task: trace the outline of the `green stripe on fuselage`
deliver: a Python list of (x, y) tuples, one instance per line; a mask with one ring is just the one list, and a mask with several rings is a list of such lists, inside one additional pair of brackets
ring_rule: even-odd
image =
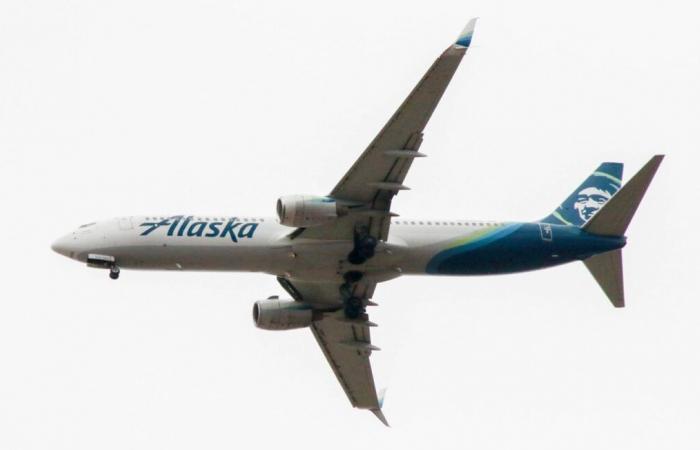
[(468, 236), (459, 239), (450, 243), (448, 249), (454, 248), (474, 242), (486, 237), (491, 234), (503, 228), (503, 226), (496, 226), (498, 227), (486, 228), (475, 231)]

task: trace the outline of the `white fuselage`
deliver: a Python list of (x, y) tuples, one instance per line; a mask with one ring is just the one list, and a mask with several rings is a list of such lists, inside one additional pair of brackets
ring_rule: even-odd
[[(219, 216), (193, 216), (186, 222), (186, 217), (175, 223), (171, 216), (132, 216), (86, 224), (52, 244), (55, 251), (76, 260), (86, 262), (89, 255), (106, 255), (114, 258), (120, 267), (130, 269), (232, 271), (260, 272), (302, 280), (334, 280), (352, 268), (346, 257), (353, 247), (352, 240), (313, 240), (289, 237), (295, 229), (280, 224), (276, 218), (234, 218)], [(395, 220), (392, 224), (388, 241), (379, 243), (375, 256), (362, 266), (366, 274), (373, 274), (380, 281), (393, 278), (401, 274), (425, 274), (426, 263), (443, 247), (445, 242), (470, 235), (482, 229), (495, 226), (492, 222)]]

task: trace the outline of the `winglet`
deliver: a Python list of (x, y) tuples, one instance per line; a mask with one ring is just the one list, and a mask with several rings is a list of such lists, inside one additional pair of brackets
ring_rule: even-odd
[(370, 410), (385, 426), (390, 427), (387, 420), (380, 409), (383, 407), (384, 400), (386, 393), (387, 389), (383, 387), (378, 393), (377, 398), (379, 407), (375, 409)]
[(476, 22), (478, 18), (472, 18), (460, 34), (456, 42), (455, 41), (455, 46), (467, 48), (469, 47), (471, 42), (475, 27)]
[(384, 401), (387, 389), (388, 388), (382, 388), (378, 393), (378, 400), (379, 408), (382, 408), (383, 406)]
[(376, 408), (378, 409), (372, 409), (370, 410), (385, 426), (390, 427), (390, 426), (387, 420), (383, 414), (381, 410), (382, 409)]

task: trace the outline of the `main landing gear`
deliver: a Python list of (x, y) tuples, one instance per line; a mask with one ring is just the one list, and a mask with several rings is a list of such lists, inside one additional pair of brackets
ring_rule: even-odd
[[(344, 304), (344, 312), (347, 319), (357, 319), (365, 313), (365, 303), (363, 298), (355, 296), (353, 292), (355, 284), (361, 280), (363, 276), (362, 272), (355, 270), (350, 270), (344, 274), (345, 283), (340, 287), (340, 291)], [(353, 237), (354, 245), (353, 249), (348, 255), (348, 261), (353, 265), (361, 265), (374, 256), (378, 240), (369, 234), (369, 228), (363, 225), (355, 228)]]
[(354, 234), (354, 247), (348, 256), (348, 261), (354, 265), (361, 265), (369, 259), (373, 257), (375, 253), (375, 249), (377, 245), (377, 239), (369, 234), (369, 230), (366, 226), (356, 227)]
[(340, 289), (341, 297), (343, 298), (344, 306), (344, 312), (347, 319), (358, 319), (365, 311), (365, 306), (362, 298), (357, 297), (353, 295), (353, 288), (355, 284), (360, 281), (363, 275), (362, 272), (356, 271), (349, 271), (344, 274), (345, 283), (341, 285)]
[(365, 309), (361, 298), (355, 297), (350, 297), (345, 303), (344, 311), (346, 318), (351, 319), (356, 319), (360, 317), (360, 315), (364, 313)]

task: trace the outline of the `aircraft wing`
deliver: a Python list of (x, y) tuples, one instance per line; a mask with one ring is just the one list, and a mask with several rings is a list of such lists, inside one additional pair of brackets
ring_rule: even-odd
[[(471, 42), (476, 20), (472, 18), (455, 43), (443, 52), (364, 152), (333, 189), (329, 196), (348, 208), (348, 214), (326, 225), (294, 230), (290, 238), (341, 240), (353, 239), (357, 227), (363, 227), (376, 239), (386, 241), (392, 214), (390, 210), (392, 198), (400, 191), (408, 188), (402, 185), (414, 158), (424, 156), (418, 151), (422, 142), (424, 129), (447, 87)], [(344, 299), (359, 299), (364, 306), (370, 305), (376, 283), (366, 279), (353, 283), (336, 283), (300, 281), (277, 278), (294, 299), (313, 305), (318, 314), (311, 327), (312, 331), (328, 362), (351, 403), (355, 407), (372, 411), (384, 424), (388, 424), (381, 411), (382, 401), (376, 390), (369, 358), (372, 352), (379, 349), (371, 343), (370, 328), (375, 326), (364, 311), (355, 319), (348, 319), (342, 307)]]
[(382, 403), (377, 393), (369, 359), (372, 351), (380, 349), (371, 344), (370, 327), (376, 326), (368, 320), (367, 314), (363, 314), (357, 319), (346, 319), (343, 310), (323, 314), (323, 318), (312, 323), (312, 332), (353, 407), (370, 410), (388, 427), (388, 423), (381, 410)]
[(409, 189), (402, 184), (414, 158), (424, 156), (418, 152), (423, 139), (423, 131), (453, 76), (471, 42), (476, 20), (472, 18), (455, 43), (446, 49), (438, 58), (398, 109), (358, 159), (333, 189), (329, 196), (351, 205), (351, 213), (328, 225), (304, 229), (293, 236), (320, 239), (351, 239), (355, 225), (366, 225), (370, 234), (381, 241), (387, 239), (391, 215), (390, 208), (392, 199), (399, 191)]
[[(379, 349), (372, 345), (370, 331), (376, 324), (370, 322), (368, 314), (363, 313), (356, 319), (346, 319), (343, 309), (337, 309), (342, 305), (341, 288), (340, 284), (291, 281), (278, 277), (279, 282), (295, 300), (307, 303), (322, 311), (311, 327), (314, 336), (353, 407), (370, 410), (388, 427), (388, 423), (381, 411), (382, 401), (376, 390), (369, 358), (372, 352)], [(362, 300), (365, 305), (374, 305), (370, 301), (377, 283), (361, 281), (352, 286), (352, 295)]]

